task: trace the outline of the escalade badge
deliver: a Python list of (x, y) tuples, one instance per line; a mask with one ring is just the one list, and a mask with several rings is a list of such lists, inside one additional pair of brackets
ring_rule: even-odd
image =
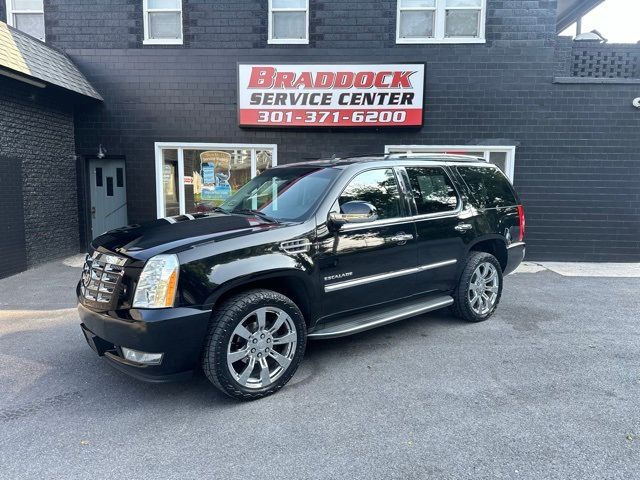
[(325, 282), (326, 281), (329, 281), (344, 278), (349, 277), (353, 275), (353, 272), (346, 272), (342, 273), (324, 277)]

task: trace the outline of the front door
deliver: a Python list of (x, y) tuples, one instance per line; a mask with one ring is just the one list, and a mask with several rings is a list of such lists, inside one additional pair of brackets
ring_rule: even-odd
[(93, 159), (89, 161), (90, 207), (90, 212), (92, 232), (92, 239), (109, 230), (123, 226), (127, 224), (127, 208), (125, 162), (121, 159)]
[(378, 220), (363, 224), (346, 224), (334, 232), (328, 232), (321, 242), (319, 264), (321, 285), (324, 290), (324, 317), (409, 296), (415, 291), (414, 278), (417, 256), (415, 227), (407, 212), (400, 196), (397, 180), (393, 168), (378, 168), (359, 173), (347, 186), (336, 203), (335, 210), (348, 201), (358, 200), (368, 202), (377, 208)]

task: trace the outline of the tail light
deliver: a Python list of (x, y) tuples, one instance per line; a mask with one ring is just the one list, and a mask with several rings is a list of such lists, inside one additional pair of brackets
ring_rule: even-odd
[(519, 224), (519, 232), (518, 241), (523, 241), (525, 233), (525, 217), (523, 205), (518, 205), (517, 208)]

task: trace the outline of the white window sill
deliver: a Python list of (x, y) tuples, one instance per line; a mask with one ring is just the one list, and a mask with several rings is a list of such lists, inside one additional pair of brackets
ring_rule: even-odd
[(143, 45), (181, 45), (183, 44), (183, 40), (181, 39), (147, 39), (143, 40)]
[(267, 44), (309, 44), (309, 40), (307, 39), (269, 39)]
[(429, 38), (396, 38), (396, 44), (482, 44), (486, 43), (486, 39), (482, 38), (445, 38), (441, 39)]

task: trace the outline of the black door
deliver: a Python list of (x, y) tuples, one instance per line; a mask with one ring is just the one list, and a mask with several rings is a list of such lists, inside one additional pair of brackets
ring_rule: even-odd
[(320, 256), (319, 261), (321, 286), (324, 290), (324, 316), (394, 300), (411, 295), (415, 290), (414, 276), (416, 272), (417, 257), (415, 228), (401, 197), (397, 179), (392, 168), (378, 168), (359, 173), (346, 187), (334, 206), (334, 210), (339, 210), (344, 203), (355, 200), (367, 201), (377, 208), (378, 220), (363, 224), (345, 224), (339, 230), (327, 233), (320, 243)]
[(407, 166), (404, 178), (408, 182), (413, 202), (414, 217), (417, 236), (418, 264), (419, 273), (416, 277), (422, 291), (449, 290), (455, 286), (457, 271), (465, 250), (464, 236), (472, 234), (471, 222), (466, 222), (461, 211), (462, 201), (445, 169), (439, 166), (422, 167), (418, 166), (413, 167)]

